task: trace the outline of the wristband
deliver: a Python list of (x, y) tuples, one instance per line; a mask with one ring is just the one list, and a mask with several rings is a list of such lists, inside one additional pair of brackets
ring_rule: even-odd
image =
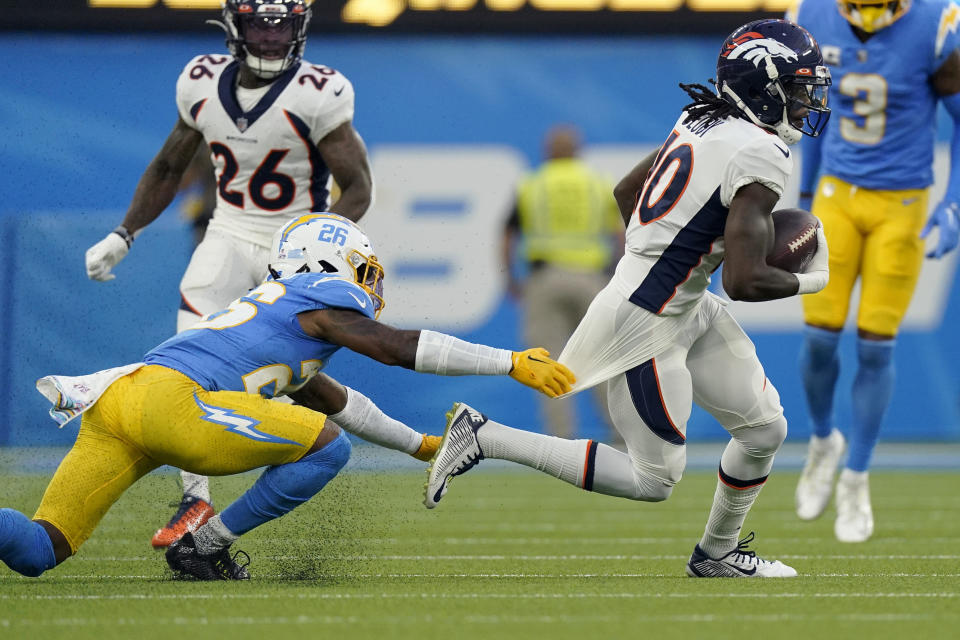
[(115, 228), (112, 232), (120, 236), (124, 240), (129, 250), (134, 242), (134, 236), (128, 230), (125, 226), (121, 224)]

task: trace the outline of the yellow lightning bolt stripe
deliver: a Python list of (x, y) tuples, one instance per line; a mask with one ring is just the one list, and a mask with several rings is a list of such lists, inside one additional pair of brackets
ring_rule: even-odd
[(952, 3), (942, 11), (937, 37), (935, 51), (935, 56), (940, 56), (947, 37), (951, 33), (955, 33), (960, 25), (960, 7)]

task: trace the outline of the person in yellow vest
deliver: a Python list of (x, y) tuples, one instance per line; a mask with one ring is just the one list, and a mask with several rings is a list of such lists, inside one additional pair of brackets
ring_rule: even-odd
[[(553, 355), (558, 354), (586, 311), (594, 297), (608, 282), (611, 268), (622, 254), (624, 238), (623, 222), (613, 195), (612, 184), (578, 158), (581, 137), (577, 128), (567, 125), (559, 125), (552, 128), (545, 137), (545, 162), (519, 184), (513, 210), (505, 226), (502, 247), (504, 264), (508, 272), (508, 293), (523, 304), (526, 342), (546, 347)], [(574, 436), (576, 421), (574, 401), (568, 398), (542, 403), (542, 415), (547, 431), (559, 437)], [(526, 281), (518, 280), (513, 256), (521, 253), (528, 266)], [(596, 389), (600, 414), (610, 426), (602, 389)], [(519, 251), (514, 251), (517, 240), (521, 241)]]

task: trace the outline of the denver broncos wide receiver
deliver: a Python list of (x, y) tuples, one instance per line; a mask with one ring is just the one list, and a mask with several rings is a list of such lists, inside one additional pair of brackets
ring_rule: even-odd
[[(837, 482), (835, 536), (842, 542), (861, 542), (871, 537), (874, 526), (868, 483), (868, 470), (882, 421), (893, 394), (895, 338), (917, 282), (924, 256), (924, 237), (937, 227), (937, 245), (926, 257), (939, 258), (955, 248), (960, 234), (960, 127), (960, 53), (957, 49), (960, 7), (950, 0), (804, 0), (793, 17), (818, 39), (835, 81), (830, 94), (835, 116), (823, 137), (803, 145), (802, 207), (811, 209), (822, 220), (830, 246), (830, 284), (820, 293), (804, 298), (805, 335), (800, 360), (813, 433), (806, 463), (795, 493), (797, 515), (806, 521), (820, 516), (828, 504), (845, 444), (834, 415), (833, 404), (839, 369), (838, 344), (848, 314), (853, 286), (859, 277), (861, 289), (857, 319), (857, 368), (853, 386), (848, 458)], [(943, 103), (954, 122), (950, 175), (945, 196), (926, 221), (938, 101)]]
[(718, 483), (705, 530), (685, 569), (693, 577), (795, 577), (792, 567), (760, 558), (747, 548), (754, 535), (737, 540), (747, 514), (767, 478), (787, 428), (776, 389), (766, 377), (751, 342), (717, 296), (707, 292), (711, 273), (723, 262), (723, 286), (733, 299), (760, 301), (819, 291), (828, 281), (827, 250), (819, 230), (817, 250), (806, 273), (790, 273), (768, 265), (765, 259), (773, 242), (772, 209), (782, 193), (794, 161), (790, 146), (804, 135), (818, 136), (830, 114), (825, 104), (830, 77), (815, 41), (805, 29), (783, 20), (761, 20), (740, 27), (725, 40), (717, 64), (718, 94), (701, 85), (681, 85), (695, 101), (685, 107), (662, 147), (641, 162), (616, 186), (615, 193), (626, 224), (626, 252), (609, 284), (596, 297), (558, 359), (578, 375), (575, 392), (607, 380), (610, 414), (628, 449), (627, 454), (589, 440), (564, 440), (506, 427), (459, 403), (448, 416), (447, 432), (431, 468), (424, 504), (431, 508), (443, 497), (448, 481), (485, 457), (507, 459), (545, 471), (582, 489), (652, 503), (668, 499), (685, 466), (686, 425), (693, 400), (710, 412), (732, 436), (720, 460)]
[[(127, 255), (136, 235), (165, 209), (176, 193), (184, 173), (200, 144), (208, 145), (217, 174), (217, 205), (203, 240), (195, 250), (180, 284), (181, 300), (176, 329), (181, 332), (203, 316), (222, 308), (264, 280), (272, 234), (293, 216), (328, 209), (355, 221), (363, 215), (371, 200), (371, 178), (364, 144), (353, 127), (354, 91), (348, 79), (332, 68), (302, 60), (311, 13), (306, 0), (225, 0), (221, 24), (231, 56), (208, 54), (195, 57), (184, 68), (176, 84), (177, 122), (164, 145), (143, 174), (122, 224), (86, 252), (88, 277), (101, 281), (114, 279), (112, 268)], [(151, 540), (155, 547), (165, 547), (185, 531), (194, 529), (213, 513), (207, 478), (183, 473), (183, 500), (176, 514)], [(340, 198), (330, 206), (331, 175), (341, 190)]]
[[(167, 548), (166, 558), (173, 571), (201, 579), (246, 579), (249, 573), (227, 550), (240, 535), (295, 508), (319, 492), (347, 461), (351, 446), (340, 427), (374, 442), (425, 459), (434, 454), (440, 438), (423, 436), (382, 413), (367, 397), (318, 373), (341, 346), (384, 363), (441, 375), (507, 375), (552, 397), (570, 390), (574, 376), (540, 349), (515, 352), (469, 343), (439, 332), (395, 329), (375, 321), (383, 307), (383, 270), (366, 235), (352, 222), (337, 214), (321, 213), (298, 217), (276, 232), (269, 279), (239, 299), (148, 352), (142, 362), (81, 377), (47, 376), (37, 386), (55, 405), (51, 413), (61, 424), (82, 413), (77, 441), (58, 468), (32, 521), (18, 511), (0, 508), (0, 560), (22, 575), (37, 576), (75, 554), (111, 505), (140, 477), (164, 463), (203, 475), (228, 475), (268, 465), (253, 487), (223, 511)], [(270, 401), (269, 397), (288, 394), (303, 407)]]

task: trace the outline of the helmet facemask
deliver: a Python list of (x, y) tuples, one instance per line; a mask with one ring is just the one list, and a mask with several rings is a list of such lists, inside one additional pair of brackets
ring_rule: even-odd
[(248, 67), (253, 74), (265, 80), (272, 80), (297, 64), (302, 58), (311, 11), (304, 0), (228, 0), (224, 3), (222, 23), (211, 21), (223, 28), (227, 35), (227, 46), (233, 56)]
[(853, 26), (867, 33), (873, 33), (889, 26), (905, 14), (910, 7), (912, 0), (837, 0), (838, 9), (842, 16)]

